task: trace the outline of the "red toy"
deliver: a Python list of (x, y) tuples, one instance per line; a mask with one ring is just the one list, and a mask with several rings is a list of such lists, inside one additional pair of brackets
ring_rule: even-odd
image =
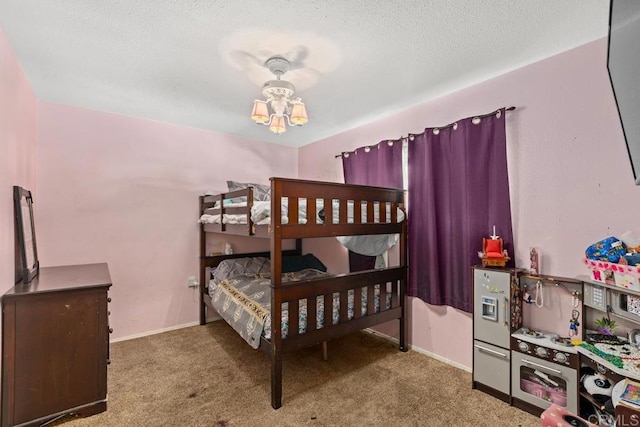
[(506, 250), (503, 247), (503, 239), (495, 235), (490, 238), (483, 238), (482, 252), (478, 253), (482, 261), (482, 267), (505, 267), (506, 262), (510, 260)]

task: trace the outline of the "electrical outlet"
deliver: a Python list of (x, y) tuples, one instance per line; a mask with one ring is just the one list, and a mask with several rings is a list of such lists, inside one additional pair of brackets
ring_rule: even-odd
[(188, 287), (192, 288), (196, 288), (199, 287), (199, 283), (198, 280), (196, 280), (195, 276), (189, 276), (188, 279)]

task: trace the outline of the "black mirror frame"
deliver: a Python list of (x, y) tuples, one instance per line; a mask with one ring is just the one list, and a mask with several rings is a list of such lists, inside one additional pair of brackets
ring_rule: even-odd
[[(16, 261), (15, 266), (15, 284), (21, 281), (25, 284), (30, 282), (39, 274), (39, 262), (37, 252), (36, 237), (34, 225), (33, 208), (33, 200), (31, 192), (19, 186), (13, 186), (14, 206), (15, 236), (15, 257)], [(33, 259), (33, 265), (27, 265), (28, 255)], [(28, 225), (31, 231), (30, 236), (26, 236), (24, 232), (28, 232), (26, 225)], [(26, 213), (22, 208), (23, 200), (28, 208)], [(27, 254), (29, 250), (33, 250), (31, 254)], [(33, 242), (28, 246), (27, 242)], [(25, 214), (29, 216), (25, 219)]]

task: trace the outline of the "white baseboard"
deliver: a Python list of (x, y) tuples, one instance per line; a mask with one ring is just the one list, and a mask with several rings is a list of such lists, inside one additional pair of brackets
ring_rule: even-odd
[[(131, 335), (110, 340), (111, 343), (114, 343), (157, 334), (170, 331), (189, 327), (199, 325), (199, 321), (195, 321), (188, 323), (169, 327), (145, 332), (138, 334)], [(408, 347), (412, 350), (460, 369), (471, 373), (472, 369), (466, 366), (416, 346), (409, 344)], [(396, 338), (372, 329), (368, 328), (363, 330), (363, 331), (390, 341), (397, 345), (400, 341)], [(219, 320), (221, 320), (221, 317), (215, 318), (207, 319), (207, 323)]]
[[(412, 350), (452, 366), (470, 373), (473, 372), (471, 368), (459, 363), (443, 357), (435, 353), (426, 350), (416, 346), (409, 344), (408, 347)], [(369, 328), (363, 330), (363, 331), (377, 336), (388, 340), (395, 343), (395, 344), (399, 344), (399, 340), (397, 338), (390, 336)]]
[(138, 334), (131, 335), (114, 339), (109, 341), (112, 343), (143, 337), (157, 334), (170, 331), (184, 328), (199, 325), (199, 321), (195, 321), (189, 323), (178, 325), (173, 326), (156, 330), (149, 331)]

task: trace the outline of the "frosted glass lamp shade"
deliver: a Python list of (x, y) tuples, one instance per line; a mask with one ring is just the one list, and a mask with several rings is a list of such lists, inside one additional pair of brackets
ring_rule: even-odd
[(280, 134), (285, 132), (286, 130), (286, 126), (285, 122), (284, 117), (282, 117), (274, 116), (269, 127), (269, 130), (277, 134)]
[(266, 123), (269, 119), (268, 107), (265, 101), (255, 100), (254, 103), (252, 112), (251, 117), (256, 123)]
[(300, 102), (293, 103), (293, 106), (291, 112), (290, 120), (292, 124), (297, 125), (303, 125), (308, 122), (308, 118), (306, 110), (304, 103)]

